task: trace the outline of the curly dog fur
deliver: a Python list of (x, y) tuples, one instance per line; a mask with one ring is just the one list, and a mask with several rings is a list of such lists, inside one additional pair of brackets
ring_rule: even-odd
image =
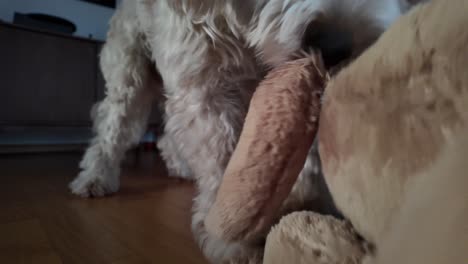
[[(348, 33), (352, 56), (358, 54), (376, 39), (403, 11), (401, 0), (147, 0), (125, 0), (112, 19), (107, 40), (101, 54), (101, 67), (106, 83), (107, 91), (105, 99), (93, 108), (94, 127), (97, 136), (93, 139), (80, 164), (81, 172), (70, 185), (73, 194), (85, 197), (106, 195), (117, 191), (119, 187), (119, 165), (126, 150), (138, 142), (143, 133), (153, 101), (158, 101), (164, 105), (164, 135), (158, 140), (158, 146), (171, 175), (195, 180), (198, 188), (198, 193), (194, 201), (192, 227), (195, 236), (206, 257), (214, 263), (225, 263), (253, 261), (262, 257), (261, 249), (254, 245), (220, 240), (208, 234), (203, 225), (203, 221), (213, 202), (225, 168), (237, 141), (253, 90), (268, 69), (289, 60), (306, 48), (317, 48), (303, 40), (317, 38), (316, 33), (337, 30)], [(284, 207), (285, 212), (300, 209), (319, 197), (320, 165), (316, 150), (312, 148), (301, 175)]]

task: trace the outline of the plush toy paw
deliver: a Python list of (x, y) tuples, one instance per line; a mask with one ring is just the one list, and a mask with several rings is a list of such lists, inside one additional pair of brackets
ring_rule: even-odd
[(267, 242), (265, 247), (264, 264), (280, 264), (284, 263), (299, 264), (310, 264), (308, 263), (321, 264), (337, 263), (346, 264), (359, 264), (367, 254), (366, 244), (357, 234), (352, 226), (348, 222), (331, 217), (311, 212), (297, 212), (286, 216), (281, 220), (279, 224), (272, 229), (267, 238)]

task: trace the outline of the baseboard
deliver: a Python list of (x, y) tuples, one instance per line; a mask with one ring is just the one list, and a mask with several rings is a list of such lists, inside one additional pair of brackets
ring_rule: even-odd
[(86, 148), (87, 144), (71, 144), (69, 145), (0, 145), (0, 155), (17, 154), (46, 153), (69, 152), (83, 152)]
[[(92, 128), (86, 127), (0, 127), (0, 154), (40, 153), (49, 152), (71, 152), (82, 151), (87, 147), (93, 136)], [(148, 147), (153, 148), (156, 137), (152, 131), (148, 131), (141, 141), (143, 147)]]

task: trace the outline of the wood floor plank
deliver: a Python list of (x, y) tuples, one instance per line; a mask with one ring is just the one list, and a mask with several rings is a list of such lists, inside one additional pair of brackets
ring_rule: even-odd
[(0, 224), (6, 224), (12, 222), (28, 220), (35, 218), (33, 211), (29, 204), (24, 202), (7, 202), (11, 199), (5, 200), (0, 200)]
[(30, 219), (32, 220), (21, 221), (17, 221), (5, 224), (0, 224), (0, 232), (1, 236), (0, 243), (0, 249), (1, 263), (40, 263), (51, 264), (62, 263), (62, 262), (59, 256), (53, 248), (40, 224), (38, 219)]
[(193, 185), (187, 182), (168, 178), (162, 162), (157, 155), (143, 155), (137, 163), (128, 162), (124, 164), (121, 190), (113, 196), (97, 199), (82, 199), (69, 194), (67, 185), (78, 172), (77, 166), (81, 154), (48, 154), (29, 156), (0, 156), (0, 177), (4, 184), (0, 184), (0, 263), (44, 263), (85, 264), (89, 263), (136, 264), (156, 263), (171, 264), (207, 264), (194, 241), (190, 229), (191, 207), (194, 190)]

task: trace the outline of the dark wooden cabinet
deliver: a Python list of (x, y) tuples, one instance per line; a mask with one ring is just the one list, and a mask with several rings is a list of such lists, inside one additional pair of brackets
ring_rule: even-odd
[[(44, 128), (65, 127), (90, 128), (92, 123), (90, 116), (90, 111), (93, 104), (103, 98), (105, 84), (100, 71), (98, 56), (103, 43), (96, 41), (72, 36), (40, 31), (0, 22), (0, 147), (2, 144), (1, 137), (5, 138), (5, 127), (21, 127), (35, 131), (39, 127)], [(160, 120), (158, 112), (154, 110), (149, 121), (153, 125), (157, 125)]]
[(78, 38), (46, 33), (0, 23), (0, 125), (28, 126), (35, 125), (47, 126), (51, 125), (72, 126), (85, 126), (90, 125), (90, 110), (93, 103), (97, 101), (103, 87), (103, 82), (99, 80), (98, 58), (97, 54), (102, 43)]

